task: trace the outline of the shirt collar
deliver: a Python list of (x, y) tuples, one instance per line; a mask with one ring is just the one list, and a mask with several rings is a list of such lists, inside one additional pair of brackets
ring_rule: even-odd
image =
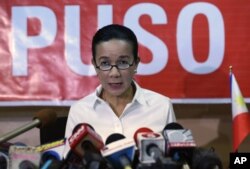
[(147, 97), (144, 97), (144, 93), (142, 88), (141, 88), (139, 84), (134, 81), (133, 82), (136, 88), (136, 92), (132, 101), (133, 102), (137, 102), (143, 105), (147, 105), (147, 102), (145, 98)]
[[(134, 85), (135, 85), (136, 91), (134, 97), (132, 101), (132, 103), (138, 102), (140, 104), (144, 105), (148, 105), (146, 99), (145, 101), (146, 96), (145, 98), (144, 95), (143, 90), (137, 82), (133, 81)], [(102, 90), (102, 86), (100, 84), (96, 89), (94, 93), (93, 92), (94, 98), (91, 102), (90, 104), (92, 105), (93, 108), (96, 104), (97, 104), (103, 101), (99, 96), (100, 96)]]

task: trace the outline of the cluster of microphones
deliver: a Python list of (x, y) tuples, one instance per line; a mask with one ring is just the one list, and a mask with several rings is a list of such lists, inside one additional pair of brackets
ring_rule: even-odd
[[(179, 124), (174, 122), (166, 125), (162, 132), (155, 132), (149, 128), (145, 127), (139, 128), (134, 134), (134, 138), (130, 139), (119, 133), (114, 133), (109, 136), (104, 143), (101, 137), (90, 124), (83, 123), (76, 125), (70, 137), (53, 142), (34, 147), (25, 145), (20, 143), (11, 143), (4, 141), (27, 130), (27, 128), (31, 128), (30, 125), (25, 126), (23, 130), (4, 137), (0, 137), (0, 169), (79, 169), (222, 169), (222, 163), (218, 156), (213, 149), (198, 148), (194, 141), (191, 130), (185, 129)], [(64, 159), (62, 155), (66, 140), (71, 148)], [(42, 125), (40, 118), (37, 122), (32, 122), (32, 126)]]

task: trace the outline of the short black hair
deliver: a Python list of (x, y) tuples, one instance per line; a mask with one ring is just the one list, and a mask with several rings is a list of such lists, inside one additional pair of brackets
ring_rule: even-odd
[(125, 26), (117, 24), (110, 24), (99, 29), (95, 34), (92, 40), (92, 56), (94, 61), (97, 61), (95, 60), (96, 54), (96, 47), (99, 43), (111, 40), (112, 39), (125, 40), (132, 44), (133, 50), (133, 55), (136, 62), (138, 59), (138, 43), (137, 38), (134, 32), (129, 28)]

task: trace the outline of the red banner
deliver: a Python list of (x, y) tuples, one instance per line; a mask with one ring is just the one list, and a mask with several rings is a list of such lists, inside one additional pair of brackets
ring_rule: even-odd
[(154, 0), (150, 1), (142, 0), (105, 0), (101, 1), (95, 0), (90, 1), (86, 0), (79, 1), (75, 0), (56, 0), (52, 1), (42, 0), (21, 0), (1, 0), (0, 7), (0, 105), (36, 104), (55, 105), (71, 104), (71, 101), (77, 100), (94, 90), (99, 83), (91, 63), (91, 39), (97, 29), (108, 24), (115, 23), (126, 25), (136, 32), (140, 46), (139, 53), (141, 60), (136, 78), (137, 82), (142, 86), (171, 97), (175, 102), (216, 102), (230, 98), (229, 81), (229, 66), (232, 65), (234, 73), (237, 77), (242, 92), (245, 98), (250, 98), (250, 91), (249, 87), (250, 81), (250, 42), (250, 2), (246, 1), (224, 0), (203, 1), (185, 0)]

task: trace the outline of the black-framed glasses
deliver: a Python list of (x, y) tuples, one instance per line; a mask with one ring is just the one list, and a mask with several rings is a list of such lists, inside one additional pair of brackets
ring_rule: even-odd
[(132, 63), (130, 63), (126, 61), (120, 61), (122, 62), (118, 62), (117, 64), (112, 65), (109, 63), (102, 63), (98, 66), (96, 65), (95, 67), (103, 71), (108, 71), (112, 69), (114, 67), (115, 67), (120, 70), (124, 70), (129, 68), (130, 67), (134, 64), (134, 60)]

